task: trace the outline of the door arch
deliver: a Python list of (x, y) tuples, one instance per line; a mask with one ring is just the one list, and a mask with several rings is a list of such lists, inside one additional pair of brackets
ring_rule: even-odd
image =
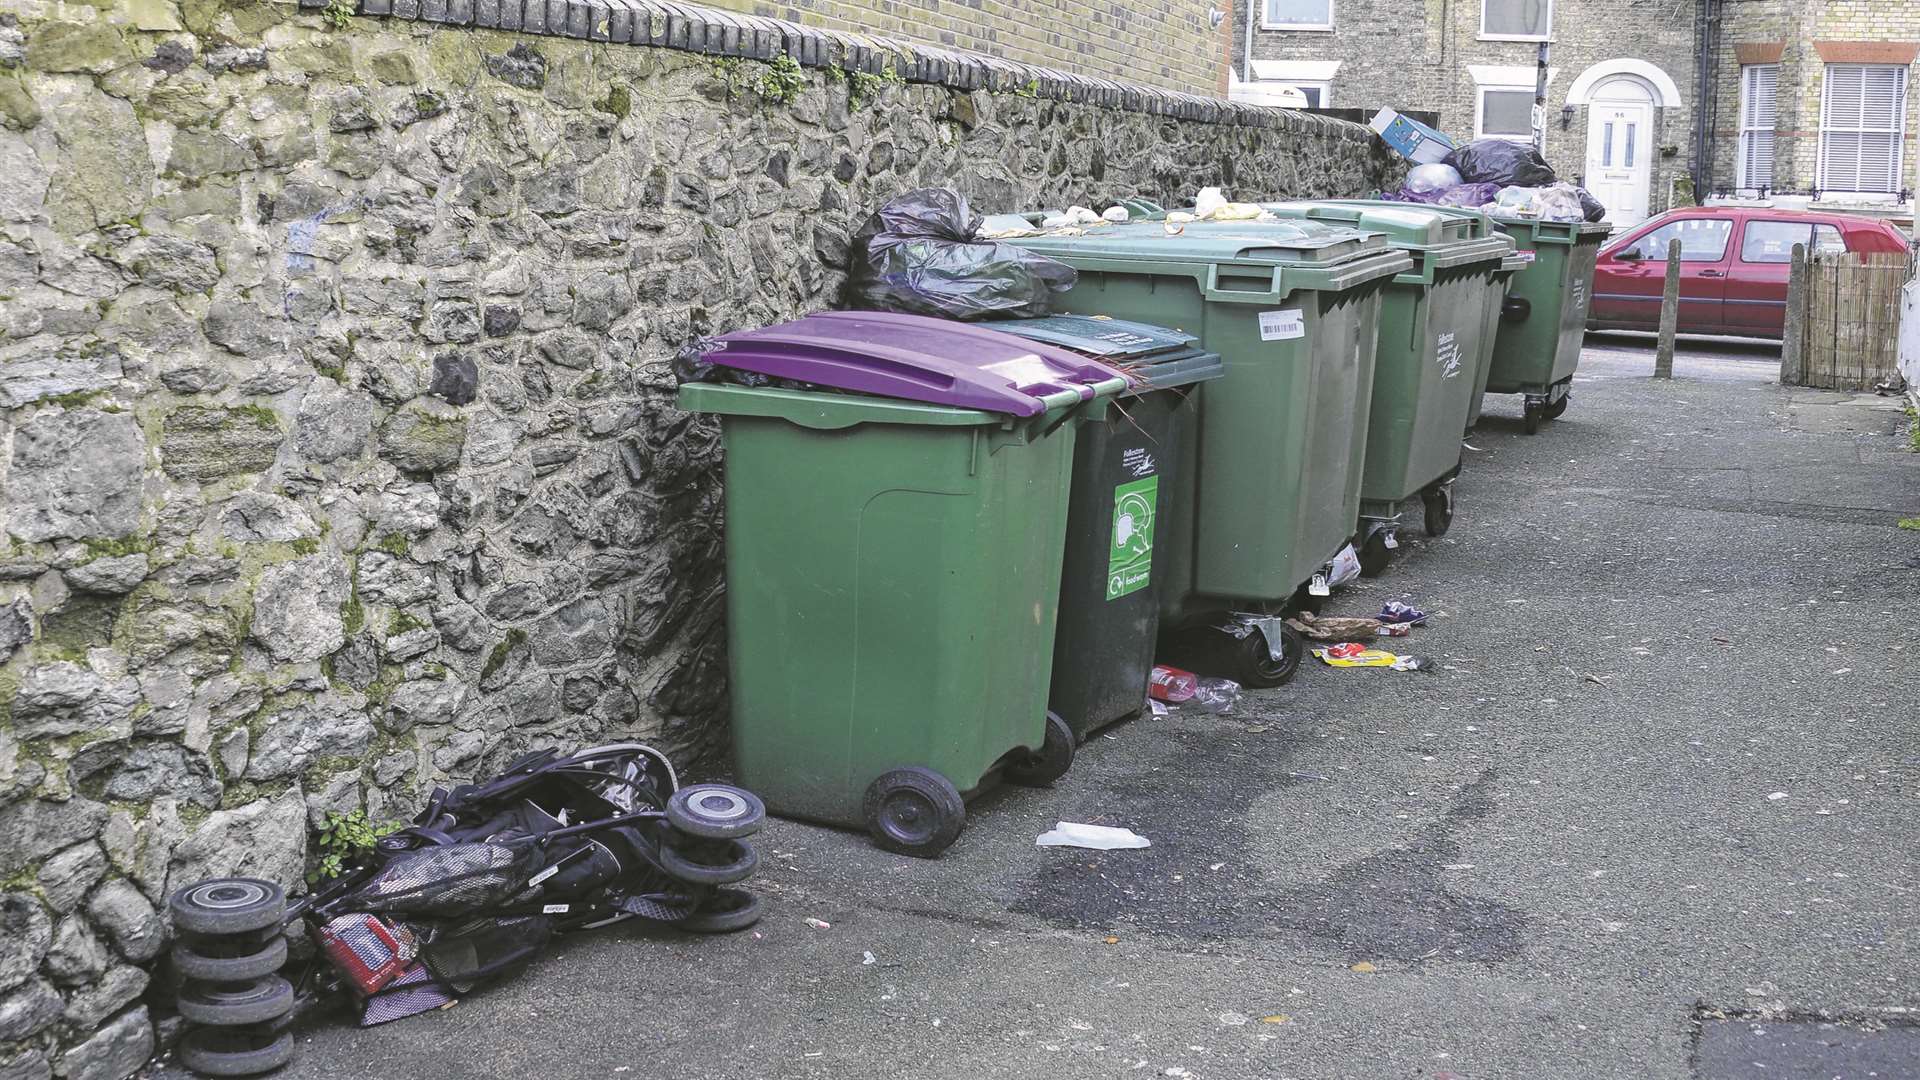
[(1605, 75), (1591, 84), (1588, 93), (1588, 139), (1585, 172), (1588, 190), (1607, 208), (1606, 221), (1620, 228), (1633, 225), (1649, 216), (1656, 108), (1663, 97), (1658, 87), (1634, 72)]

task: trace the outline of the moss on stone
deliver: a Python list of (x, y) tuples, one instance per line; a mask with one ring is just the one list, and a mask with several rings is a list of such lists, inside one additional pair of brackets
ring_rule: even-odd
[(380, 539), (375, 546), (378, 550), (400, 557), (406, 557), (410, 551), (410, 541), (406, 536), (399, 534), (390, 534)]
[(529, 638), (526, 632), (517, 628), (508, 629), (504, 639), (491, 650), (483, 666), (480, 678), (484, 680), (498, 671), (507, 661), (514, 649), (525, 642)]
[(347, 600), (342, 603), (341, 610), (344, 632), (350, 636), (360, 631), (365, 626), (365, 613), (364, 608), (356, 592), (351, 594)]
[(394, 610), (389, 619), (387, 633), (389, 637), (400, 635), (416, 629), (422, 629), (428, 627), (428, 623), (402, 610)]

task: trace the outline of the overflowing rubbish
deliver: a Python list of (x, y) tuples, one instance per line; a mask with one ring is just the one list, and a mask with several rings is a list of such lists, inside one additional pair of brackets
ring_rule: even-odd
[(1317, 616), (1308, 612), (1301, 612), (1287, 620), (1288, 625), (1310, 640), (1330, 642), (1359, 642), (1382, 636), (1408, 636), (1411, 626), (1384, 622), (1377, 618), (1357, 617)]
[(1040, 222), (1043, 228), (1057, 228), (1067, 226), (1097, 224), (1103, 220), (1102, 215), (1085, 206), (1070, 206), (1066, 211), (1046, 217)]
[(1036, 838), (1036, 846), (1049, 847), (1070, 847), (1104, 850), (1144, 849), (1151, 846), (1150, 840), (1135, 833), (1131, 829), (1063, 821), (1058, 821), (1054, 828)]
[[(681, 787), (669, 760), (645, 745), (625, 742), (564, 755), (551, 749), (524, 755), (491, 780), (435, 791), (412, 825), (386, 836), (313, 894), (290, 906), (279, 886), (250, 878), (213, 879), (182, 887), (168, 901), (175, 930), (174, 965), (185, 978), (180, 1010), (191, 1024), (179, 1051), (185, 1065), (208, 1075), (251, 1075), (284, 1065), (294, 1051), (284, 1020), (302, 999), (339, 993), (354, 1001), (363, 1027), (448, 1005), (475, 987), (512, 971), (534, 958), (554, 936), (637, 918), (702, 933), (741, 930), (759, 920), (760, 901), (736, 886), (754, 873), (758, 853), (743, 839), (759, 829), (765, 812), (758, 798), (741, 789), (713, 783)], [(289, 924), (303, 924), (317, 946), (314, 959), (292, 981), (278, 974), (289, 953), (283, 932)]]
[(1355, 548), (1350, 543), (1343, 546), (1330, 563), (1327, 572), (1327, 583), (1329, 587), (1340, 587), (1361, 577), (1361, 564)]
[(1424, 625), (1429, 616), (1427, 612), (1397, 600), (1389, 600), (1384, 603), (1378, 618), (1383, 623), (1402, 624), (1412, 626)]
[[(1197, 195), (1191, 218), (1181, 217), (1190, 220), (1204, 220), (1223, 221), (1269, 219), (1259, 204), (1229, 201), (1219, 187), (1204, 187)], [(1171, 213), (1168, 220), (1173, 221)]]
[(1444, 163), (1457, 170), (1463, 183), (1495, 183), (1505, 186), (1539, 187), (1555, 183), (1559, 179), (1539, 151), (1530, 144), (1499, 138), (1482, 138), (1457, 147), (1444, 158)]
[(1564, 182), (1556, 182), (1542, 187), (1507, 186), (1501, 189), (1491, 204), (1490, 211), (1504, 215), (1556, 222), (1598, 222), (1604, 218), (1606, 211), (1602, 204), (1583, 188)]
[(1229, 712), (1238, 699), (1242, 689), (1238, 683), (1224, 678), (1200, 676), (1182, 669), (1165, 665), (1156, 665), (1149, 674), (1148, 693), (1151, 700), (1174, 705), (1190, 704), (1206, 712), (1220, 714)]
[(1408, 192), (1422, 194), (1459, 186), (1465, 182), (1457, 169), (1443, 162), (1436, 162), (1416, 166), (1408, 172), (1403, 188)]
[(1332, 667), (1382, 667), (1397, 670), (1425, 670), (1431, 668), (1431, 662), (1424, 657), (1394, 654), (1383, 650), (1368, 648), (1356, 643), (1343, 643), (1312, 651), (1313, 655)]
[(1380, 108), (1368, 124), (1394, 151), (1407, 160), (1417, 163), (1441, 163), (1457, 146), (1450, 138), (1433, 128), (1389, 108)]
[(1407, 185), (1396, 192), (1383, 193), (1382, 198), (1386, 200), (1471, 209), (1480, 209), (1493, 202), (1501, 189), (1501, 185), (1489, 183), (1473, 184), (1462, 183), (1447, 187), (1418, 191)]
[(902, 312), (966, 320), (1045, 315), (1051, 310), (1053, 297), (1072, 288), (1078, 273), (1064, 263), (979, 236), (980, 220), (972, 214), (964, 196), (952, 188), (915, 189), (884, 204), (855, 235), (850, 246), (847, 291), (850, 307)]

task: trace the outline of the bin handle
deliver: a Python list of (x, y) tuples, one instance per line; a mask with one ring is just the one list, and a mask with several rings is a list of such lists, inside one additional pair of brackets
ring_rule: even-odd
[(1045, 438), (1078, 414), (1080, 410), (1073, 406), (1117, 393), (1128, 386), (1129, 380), (1122, 375), (1106, 380), (1040, 396), (1043, 411), (1025, 422), (1022, 429), (1029, 441)]
[(1280, 281), (1282, 267), (1277, 266), (1271, 267), (1272, 276), (1269, 289), (1264, 292), (1249, 290), (1223, 289), (1219, 286), (1220, 266), (1217, 262), (1207, 265), (1206, 277), (1202, 287), (1203, 296), (1206, 300), (1218, 302), (1278, 302), (1284, 299)]

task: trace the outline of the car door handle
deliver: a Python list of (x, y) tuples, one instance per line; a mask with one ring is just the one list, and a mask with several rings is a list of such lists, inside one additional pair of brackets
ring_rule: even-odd
[(1707, 269), (1700, 272), (1700, 277), (1712, 277), (1717, 278), (1725, 276), (1723, 272), (1717, 270)]

